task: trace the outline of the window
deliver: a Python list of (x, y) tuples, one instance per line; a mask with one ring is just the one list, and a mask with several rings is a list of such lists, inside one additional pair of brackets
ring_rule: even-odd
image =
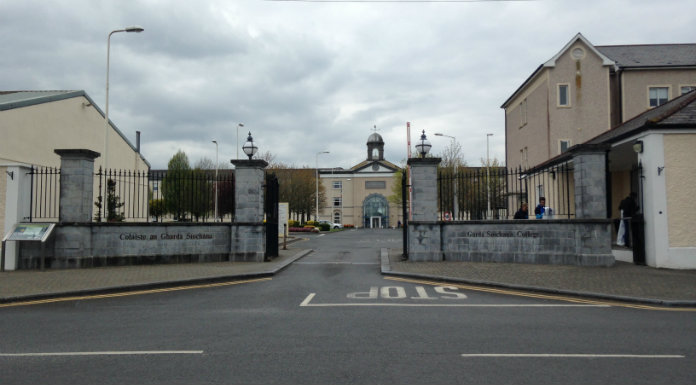
[(525, 98), (520, 104), (519, 108), (520, 112), (520, 124), (519, 128), (520, 128), (524, 127), (527, 123), (527, 99)]
[(566, 152), (571, 145), (571, 141), (568, 139), (562, 139), (560, 140), (559, 141), (559, 149), (560, 153), (562, 153)]
[(365, 184), (365, 189), (385, 189), (386, 187), (386, 182), (384, 181), (366, 181)]
[(341, 213), (337, 211), (337, 212), (334, 213), (333, 220), (334, 223), (341, 224)]
[(682, 86), (680, 87), (681, 95), (683, 95), (694, 90), (696, 90), (696, 85), (689, 85), (685, 86)]
[(667, 102), (668, 99), (669, 87), (649, 87), (649, 107), (655, 107), (661, 105)]
[(333, 206), (336, 207), (340, 207), (342, 204), (342, 198), (340, 197), (334, 197), (333, 200)]
[(341, 189), (342, 187), (342, 181), (333, 181), (333, 189)]
[(558, 94), (557, 105), (560, 107), (569, 107), (570, 105), (569, 84), (558, 84)]
[(153, 191), (156, 192), (158, 191), (158, 182), (156, 181), (154, 182), (153, 183)]
[(537, 197), (544, 197), (544, 186), (540, 184), (540, 185), (535, 186), (537, 187)]
[(528, 149), (529, 148), (525, 147), (524, 148), (520, 150), (520, 163), (523, 165), (527, 166), (528, 160)]

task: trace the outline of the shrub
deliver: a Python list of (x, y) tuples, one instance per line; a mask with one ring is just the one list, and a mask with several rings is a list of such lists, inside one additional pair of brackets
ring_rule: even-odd
[(299, 222), (295, 220), (289, 220), (288, 223), (288, 227), (291, 228), (296, 227), (300, 227), (299, 224)]
[(327, 223), (320, 223), (319, 226), (320, 231), (329, 231), (331, 230), (331, 226)]
[(309, 227), (293, 227), (289, 228), (289, 232), (314, 232), (318, 231), (317, 229), (311, 226)]
[(318, 226), (319, 223), (316, 221), (310, 220), (305, 223), (305, 227), (307, 226), (311, 226), (315, 227)]
[(347, 224), (342, 227), (346, 228), (354, 228), (354, 225), (352, 224)]

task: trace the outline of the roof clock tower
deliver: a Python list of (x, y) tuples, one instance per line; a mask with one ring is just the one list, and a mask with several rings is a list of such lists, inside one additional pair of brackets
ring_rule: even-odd
[(382, 138), (376, 131), (376, 126), (372, 129), (376, 132), (370, 135), (367, 141), (367, 161), (377, 161), (384, 160), (384, 142)]

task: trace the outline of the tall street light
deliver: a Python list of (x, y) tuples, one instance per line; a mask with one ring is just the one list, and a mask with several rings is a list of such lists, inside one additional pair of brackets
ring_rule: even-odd
[(214, 221), (217, 222), (218, 220), (218, 167), (219, 163), (218, 156), (218, 142), (215, 140), (213, 140), (212, 143), (215, 143), (216, 151), (215, 173), (215, 217)]
[(131, 26), (123, 29), (119, 29), (111, 31), (108, 36), (107, 43), (107, 57), (106, 80), (106, 92), (105, 115), (105, 128), (104, 151), (104, 172), (108, 171), (108, 149), (109, 125), (109, 90), (110, 48), (110, 39), (112, 34), (122, 32), (134, 32), (139, 33), (145, 30), (139, 26)]
[[(459, 159), (453, 159), (454, 163), (454, 189), (453, 193), (454, 197), (454, 212), (452, 216), (454, 219), (458, 218), (459, 211), (458, 210), (458, 180), (457, 176), (458, 166)], [(435, 133), (434, 135), (438, 136), (447, 137), (452, 139), (453, 147), (454, 151), (454, 145), (456, 142), (456, 137), (452, 136), (441, 133)]]
[(316, 186), (315, 197), (315, 203), (316, 207), (315, 216), (315, 223), (318, 219), (319, 207), (319, 202), (318, 195), (319, 191), (318, 186), (319, 175), (318, 168), (318, 156), (322, 154), (327, 154), (330, 152), (328, 151), (322, 151), (317, 153), (316, 154), (315, 160), (316, 166), (316, 171), (315, 182)]
[(487, 215), (491, 216), (490, 195), (490, 168), (489, 147), (489, 140), (490, 136), (493, 136), (493, 133), (487, 133), (487, 157), (486, 155), (487, 163), (487, 211)]
[(243, 123), (239, 123), (237, 126), (237, 135), (236, 142), (237, 152), (236, 159), (239, 159), (239, 129), (240, 127), (244, 127), (244, 125)]

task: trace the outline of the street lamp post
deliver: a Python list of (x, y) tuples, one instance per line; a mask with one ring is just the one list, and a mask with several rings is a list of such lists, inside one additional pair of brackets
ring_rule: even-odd
[(237, 135), (236, 144), (237, 150), (236, 159), (239, 159), (239, 129), (240, 127), (244, 127), (244, 125), (243, 123), (239, 123), (237, 126)]
[(490, 168), (489, 147), (489, 137), (494, 135), (491, 133), (487, 133), (487, 157), (486, 155), (487, 163), (487, 196), (487, 215), (492, 217), (491, 213), (490, 198)]
[(105, 114), (105, 128), (104, 151), (104, 171), (106, 174), (108, 167), (108, 149), (109, 125), (109, 86), (110, 54), (110, 39), (112, 34), (122, 32), (134, 32), (138, 33), (144, 31), (143, 27), (137, 26), (131, 26), (123, 29), (119, 29), (111, 31), (108, 36), (107, 43), (107, 57), (106, 80), (106, 91)]
[(416, 143), (415, 148), (416, 146), (416, 150), (422, 159), (424, 159), (429, 152), (432, 146), (430, 142), (428, 141), (426, 136), (424, 130), (422, 130), (422, 134), (420, 138)]
[(217, 222), (218, 220), (218, 169), (219, 165), (218, 154), (218, 143), (215, 139), (211, 142), (215, 143), (216, 151), (215, 173), (215, 217), (214, 221)]
[[(454, 187), (453, 191), (454, 199), (454, 203), (453, 208), (454, 212), (452, 216), (454, 219), (458, 218), (458, 180), (457, 175), (459, 159), (453, 159), (454, 165)], [(452, 139), (452, 144), (456, 143), (456, 137), (452, 136), (441, 133), (436, 133), (433, 135), (447, 137)]]
[(315, 160), (316, 169), (315, 178), (315, 183), (316, 187), (315, 194), (315, 223), (318, 219), (319, 205), (318, 193), (319, 193), (318, 183), (319, 179), (318, 164), (318, 156), (322, 154), (327, 154), (330, 152), (328, 151), (322, 151), (316, 153)]

